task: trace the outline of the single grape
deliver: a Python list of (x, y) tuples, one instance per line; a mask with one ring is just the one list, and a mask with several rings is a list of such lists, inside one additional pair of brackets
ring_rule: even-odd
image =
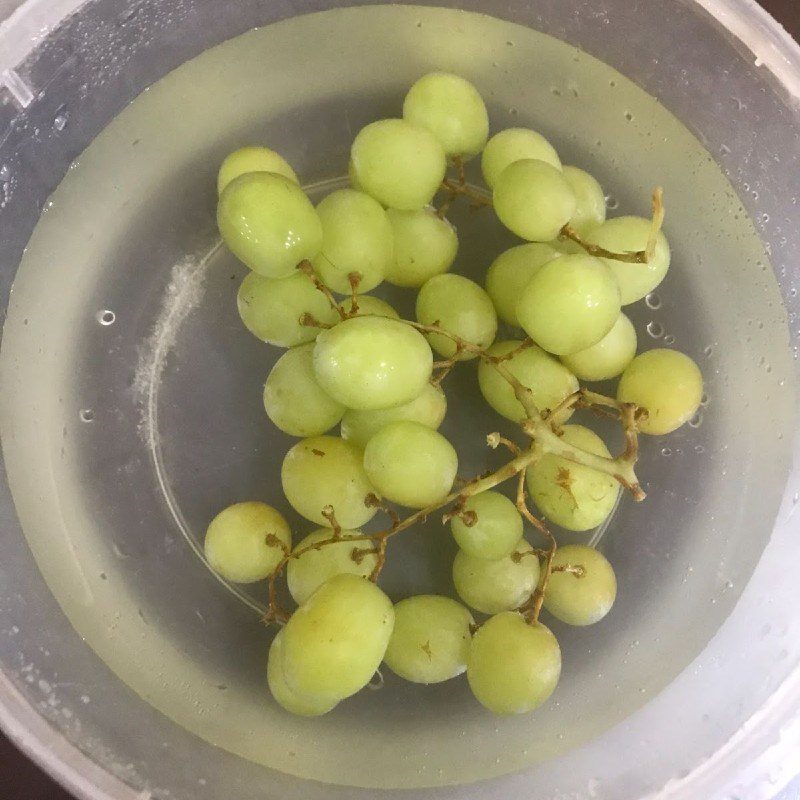
[(264, 388), (263, 399), (266, 412), (273, 423), (281, 430), (293, 436), (306, 437), (320, 435), (329, 430), (340, 421), (345, 411), (345, 407), (330, 397), (318, 384), (313, 369), (313, 342), (288, 350), (275, 364), (269, 374)]
[[(613, 259), (603, 259), (613, 272), (619, 285), (623, 305), (627, 305), (644, 297), (659, 285), (666, 275), (670, 264), (671, 256), (669, 244), (663, 232), (658, 233), (654, 256), (649, 263), (628, 263)], [(608, 220), (599, 226), (591, 228), (586, 235), (586, 241), (615, 253), (637, 252), (644, 251), (647, 245), (652, 225), (650, 220), (633, 216), (625, 216)]]
[(446, 414), (447, 404), (445, 393), (438, 387), (427, 383), (419, 396), (407, 403), (387, 409), (362, 411), (358, 410), (347, 410), (341, 421), (341, 437), (364, 449), (372, 437), (390, 423), (405, 420), (414, 421), (435, 430), (439, 428)]
[(313, 206), (301, 189), (288, 178), (273, 173), (254, 172), (242, 175), (230, 182), (220, 195), (217, 210), (217, 223), (223, 240), (232, 253), (253, 271), (270, 278), (289, 277), (302, 260), (314, 258), (322, 247), (322, 224)]
[(563, 176), (572, 189), (577, 201), (577, 208), (568, 223), (582, 236), (594, 227), (603, 223), (606, 218), (606, 204), (605, 195), (600, 184), (591, 174), (573, 166), (563, 166)]
[(403, 119), (428, 130), (435, 136), (448, 156), (472, 157), (482, 150), (488, 137), (489, 123), (486, 107), (477, 89), (469, 82), (459, 76), (441, 72), (432, 72), (417, 80), (406, 95), (403, 106)]
[(399, 676), (411, 682), (429, 684), (443, 682), (465, 672), (471, 641), (471, 627), (474, 623), (473, 617), (465, 607), (450, 598), (436, 595), (420, 595), (403, 600), (395, 605), (395, 625), (384, 658), (388, 667)]
[(287, 684), (283, 672), (283, 632), (279, 631), (272, 643), (269, 650), (267, 673), (268, 685), (275, 701), (286, 710), (295, 715), (310, 717), (324, 715), (338, 704), (338, 699), (323, 698), (295, 693)]
[(456, 475), (458, 462), (456, 452), (450, 443), (438, 432), (418, 422), (403, 420), (388, 424), (370, 438), (364, 451), (364, 470), (379, 494), (390, 501), (412, 508), (422, 508), (440, 501), (450, 492)]
[(339, 318), (322, 293), (318, 291), (307, 277), (299, 272), (280, 279), (266, 278), (251, 272), (244, 279), (238, 292), (237, 303), (240, 316), (246, 328), (258, 338), (270, 344), (285, 347), (290, 347), (312, 341), (318, 336), (321, 328), (300, 324), (302, 314), (309, 314), (324, 325), (334, 324)]
[(527, 243), (507, 249), (497, 257), (487, 271), (485, 282), (486, 290), (493, 303), (499, 318), (508, 324), (519, 327), (519, 322), (516, 312), (516, 304), (522, 292), (541, 266), (563, 255), (563, 251), (550, 244), (540, 243)]
[[(377, 316), (395, 319), (399, 319), (400, 317), (397, 311), (390, 305), (382, 299), (369, 295), (358, 295), (358, 316)], [(349, 312), (351, 305), (349, 300), (343, 302), (342, 307)]]
[(600, 341), (612, 328), (620, 313), (620, 293), (612, 272), (599, 259), (586, 255), (566, 255), (541, 267), (532, 278), (520, 296), (517, 305), (517, 315), (522, 327), (531, 338), (545, 350), (558, 355), (568, 355), (584, 350)]
[(350, 275), (356, 273), (360, 276), (357, 286), (359, 292), (368, 292), (382, 282), (386, 270), (392, 262), (394, 249), (392, 229), (385, 210), (377, 201), (363, 192), (352, 189), (340, 189), (326, 196), (318, 205), (316, 210), (322, 223), (323, 238), (321, 251), (313, 260), (314, 269), (331, 290), (345, 295), (351, 292)]
[(407, 212), (390, 208), (387, 213), (394, 235), (394, 259), (387, 268), (385, 277), (388, 282), (401, 287), (418, 288), (434, 276), (448, 271), (454, 262), (458, 249), (458, 239), (456, 230), (448, 220), (439, 218), (433, 209), (426, 208)]
[[(418, 294), (416, 304), (417, 321), (425, 325), (436, 325), (468, 343), (485, 350), (493, 342), (497, 331), (497, 316), (490, 297), (478, 284), (462, 276), (453, 274), (444, 274), (433, 277), (424, 284)], [(434, 350), (445, 358), (451, 358), (457, 354), (457, 344), (444, 334), (429, 333), (425, 335)], [(458, 360), (467, 360), (477, 357), (477, 353), (464, 349), (458, 353)]]
[[(592, 529), (602, 523), (614, 509), (620, 486), (612, 476), (553, 454), (547, 454), (529, 467), (526, 476), (528, 488), (534, 501), (542, 514), (560, 526), (569, 530), (580, 531)], [(600, 456), (609, 457), (610, 453), (601, 438), (589, 429), (579, 425), (563, 425), (561, 440), (574, 447)]]
[(352, 174), (360, 188), (387, 207), (405, 210), (421, 209), (428, 205), (439, 188), (446, 170), (446, 159), (444, 151), (437, 139), (430, 131), (400, 119), (386, 119), (369, 124), (357, 134), (351, 149)]
[[(534, 344), (519, 351), (512, 357), (502, 362), (503, 368), (508, 371), (524, 386), (531, 390), (531, 399), (540, 411), (551, 410), (558, 406), (564, 399), (579, 389), (578, 381), (572, 373), (556, 359)], [(480, 391), (489, 405), (501, 415), (514, 422), (521, 422), (526, 416), (523, 406), (516, 397), (512, 386), (493, 364), (482, 361), (478, 366), (478, 378)], [(488, 351), (489, 356), (502, 357), (518, 349), (523, 342), (516, 340), (496, 342)], [(561, 414), (556, 421), (563, 422), (573, 414), (571, 410)]]
[(321, 513), (326, 507), (331, 506), (340, 525), (347, 529), (359, 528), (375, 515), (376, 509), (366, 505), (366, 497), (375, 492), (363, 468), (361, 449), (335, 436), (317, 436), (297, 442), (287, 453), (282, 464), (281, 475), (283, 490), (287, 500), (300, 515), (320, 525), (329, 526), (331, 522)]
[(561, 162), (555, 149), (542, 135), (530, 129), (518, 128), (509, 128), (494, 135), (487, 143), (482, 155), (481, 164), (484, 179), (489, 188), (494, 188), (498, 178), (505, 168), (517, 161), (524, 159), (537, 159), (549, 164), (558, 170), (562, 169)]
[(600, 341), (586, 349), (561, 357), (561, 361), (581, 380), (594, 381), (606, 380), (620, 375), (635, 356), (637, 345), (637, 335), (633, 325), (624, 313), (620, 313), (612, 328)]
[(383, 409), (409, 402), (421, 393), (430, 379), (433, 362), (431, 350), (424, 337), (412, 327), (402, 322), (382, 317), (358, 316), (345, 321), (318, 335), (314, 351), (314, 369), (319, 383), (328, 394), (351, 409), (370, 410)]
[(550, 630), (541, 623), (530, 624), (518, 613), (510, 611), (495, 615), (481, 626), (473, 638), (467, 669), (467, 676), (470, 687), (478, 701), (495, 714), (504, 715), (528, 713), (538, 707), (550, 697), (559, 680), (561, 668), (561, 654), (557, 640)]
[(523, 536), (523, 520), (513, 502), (497, 491), (486, 491), (467, 498), (464, 507), (464, 512), (474, 514), (474, 522), (468, 525), (462, 517), (454, 517), (451, 521), (451, 530), (456, 541), (462, 551), (473, 558), (492, 560), (498, 560), (511, 554)]
[(669, 349), (654, 349), (641, 354), (634, 358), (622, 374), (617, 391), (617, 399), (623, 402), (634, 403), (648, 410), (647, 418), (639, 422), (639, 430), (644, 433), (658, 435), (670, 433), (692, 418), (699, 407), (703, 392), (703, 378), (697, 364), (689, 357), (681, 352)]
[(332, 538), (331, 528), (322, 528), (311, 533), (298, 543), (294, 549), (295, 553), (305, 550), (302, 554), (289, 560), (287, 567), (287, 581), (289, 592), (298, 604), (302, 604), (324, 583), (335, 575), (347, 573), (367, 577), (371, 574), (377, 563), (377, 556), (373, 553), (361, 553), (354, 558), (354, 550), (368, 550), (372, 545), (368, 540), (347, 541), (347, 537), (360, 536), (361, 530), (341, 530), (342, 541), (331, 544), (325, 544), (316, 549), (306, 549), (307, 547)]
[(260, 146), (245, 146), (229, 154), (223, 161), (218, 172), (217, 189), (219, 195), (230, 182), (241, 175), (253, 172), (268, 172), (284, 176), (295, 184), (299, 184), (297, 176), (291, 166), (276, 152), (266, 147)]
[(390, 599), (372, 582), (362, 577), (350, 574), (340, 574), (329, 579), (302, 605), (297, 609), (283, 629), (282, 667), (287, 686), (294, 692), (305, 696), (334, 699), (343, 699), (357, 692), (370, 681), (384, 656), (394, 626), (394, 610)]
[(540, 565), (537, 556), (532, 553), (532, 548), (525, 539), (520, 539), (510, 554), (495, 560), (489, 560), (472, 556), (460, 549), (453, 562), (453, 579), (458, 596), (469, 606), (480, 612), (492, 614), (517, 608), (527, 601), (537, 586), (540, 573)]
[(205, 536), (204, 549), (206, 558), (213, 569), (227, 580), (238, 583), (251, 583), (268, 578), (291, 547), (291, 531), (285, 519), (276, 509), (262, 502), (250, 501), (231, 505), (216, 515), (209, 525)]
[(512, 232), (529, 241), (548, 242), (556, 238), (561, 230), (573, 216), (577, 207), (577, 201), (574, 193), (560, 170), (538, 159), (524, 159), (513, 163), (502, 171), (496, 180), (493, 192), (494, 209), (501, 223)]
[(606, 558), (594, 548), (582, 545), (568, 545), (557, 549), (552, 562), (554, 568), (568, 568), (567, 571), (553, 571), (550, 576), (543, 604), (546, 610), (558, 619), (571, 625), (584, 626), (598, 622), (608, 614), (616, 598), (617, 586), (614, 570)]

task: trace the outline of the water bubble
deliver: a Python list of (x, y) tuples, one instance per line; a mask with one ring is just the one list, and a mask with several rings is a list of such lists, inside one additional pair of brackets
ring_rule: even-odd
[(646, 326), (647, 333), (653, 338), (661, 338), (664, 334), (664, 328), (659, 322), (655, 321), (650, 321)]
[(377, 670), (373, 677), (367, 685), (368, 689), (375, 691), (381, 690), (384, 686), (384, 678), (381, 671)]
[(509, 108), (509, 114), (513, 116), (515, 116), (519, 113), (517, 107), (513, 106)]
[(645, 302), (648, 308), (655, 310), (661, 307), (662, 302), (660, 297), (656, 293), (652, 292), (647, 294), (645, 298)]
[(631, 121), (633, 120), (633, 114), (629, 111), (625, 113), (625, 116), (626, 120)]
[(555, 96), (560, 97), (561, 95), (561, 90), (556, 87), (552, 87), (551, 89), (551, 93)]
[(674, 336), (672, 335), (668, 335), (664, 337), (664, 343), (669, 345), (674, 344), (676, 340)]
[(611, 210), (616, 210), (619, 206), (619, 201), (615, 197), (611, 195), (607, 195), (605, 199), (607, 208)]
[(666, 457), (670, 457), (672, 454), (672, 449), (668, 447), (664, 447), (661, 451), (661, 454)]
[(57, 108), (56, 115), (53, 120), (53, 127), (56, 131), (60, 132), (64, 130), (67, 124), (69, 117), (69, 113), (64, 105)]
[(0, 180), (5, 181), (10, 181), (11, 177), (11, 171), (7, 164), (3, 164), (0, 167)]
[(116, 317), (114, 312), (108, 309), (97, 312), (97, 319), (100, 324), (106, 326), (112, 325), (115, 321)]
[(701, 445), (700, 446), (699, 444), (694, 446), (694, 451), (699, 454), (701, 454), (705, 452), (705, 448)]
[(713, 347), (712, 345), (708, 345), (704, 348), (703, 352), (706, 357), (710, 357), (713, 353)]
[(89, 408), (85, 409), (82, 409), (79, 414), (81, 421), (88, 423), (92, 422), (95, 418), (95, 414), (93, 410)]

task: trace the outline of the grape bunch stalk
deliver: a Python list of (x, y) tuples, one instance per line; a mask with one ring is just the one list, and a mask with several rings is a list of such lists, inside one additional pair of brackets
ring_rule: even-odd
[[(661, 190), (653, 192), (652, 218), (624, 217), (607, 220), (604, 191), (588, 172), (562, 164), (554, 147), (536, 131), (513, 127), (489, 137), (488, 113), (476, 88), (459, 76), (435, 72), (421, 77), (406, 94), (401, 118), (375, 121), (359, 131), (352, 145), (348, 188), (333, 191), (314, 208), (282, 156), (265, 147), (245, 147), (227, 156), (218, 173), (218, 226), (228, 248), (251, 270), (238, 291), (239, 312), (246, 327), (261, 340), (287, 349), (267, 376), (263, 398), (267, 415), (280, 430), (299, 438), (282, 460), (281, 483), (288, 505), (316, 527), (297, 543), (280, 511), (260, 501), (238, 503), (220, 511), (207, 528), (204, 553), (212, 568), (232, 582), (268, 581), (269, 606), (264, 621), (280, 626), (269, 650), (266, 679), (275, 701), (293, 714), (323, 715), (368, 684), (382, 663), (412, 683), (439, 683), (464, 673), (477, 700), (497, 715), (531, 712), (551, 695), (561, 673), (561, 652), (555, 636), (540, 619), (543, 610), (562, 622), (582, 627), (605, 618), (615, 601), (617, 584), (612, 566), (598, 550), (584, 545), (559, 546), (550, 524), (574, 531), (592, 530), (609, 517), (623, 488), (638, 502), (646, 497), (636, 473), (640, 434), (667, 435), (694, 416), (702, 396), (702, 375), (688, 355), (659, 348), (637, 355), (636, 329), (620, 308), (643, 298), (662, 281), (670, 264)], [(458, 454), (438, 429), (447, 413), (444, 379), (467, 361), (477, 366), (479, 390), (491, 409), (519, 426), (520, 441), (490, 431), (486, 446), (509, 453), (503, 466), (465, 481), (458, 477)], [(459, 546), (451, 574), (458, 598), (425, 594), (393, 603), (377, 584), (396, 536), (438, 513)], [(525, 242), (498, 255), (486, 273), (485, 287), (450, 271), (458, 252), (458, 233), (446, 216), (453, 202), (493, 209), (501, 223)], [(578, 408), (615, 419), (624, 433), (625, 448), (615, 457), (592, 429), (568, 421)], [(415, 319), (402, 319), (388, 303), (367, 293), (385, 282), (417, 291)], [(479, 155), (489, 193), (468, 184), (464, 163)], [(620, 377), (614, 398), (578, 384)], [(278, 584), (283, 578), (298, 608), (290, 612), (279, 600)], [(518, 339), (497, 340), (498, 320), (522, 332)], [(361, 530), (379, 512), (387, 523), (373, 534)], [(534, 548), (525, 538), (526, 525), (543, 544)], [(509, 497), (496, 489), (507, 482)]]

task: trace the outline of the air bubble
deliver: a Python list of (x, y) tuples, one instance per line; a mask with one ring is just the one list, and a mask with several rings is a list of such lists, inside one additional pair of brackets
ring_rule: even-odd
[(633, 114), (629, 111), (625, 113), (625, 116), (626, 120), (631, 121), (633, 120)]
[(82, 409), (79, 414), (81, 421), (86, 423), (90, 423), (94, 421), (95, 415), (94, 411), (88, 408), (86, 409)]
[(114, 312), (108, 309), (97, 312), (97, 319), (100, 324), (106, 326), (112, 325), (115, 321), (116, 317)]
[(704, 348), (703, 352), (706, 357), (710, 357), (713, 353), (713, 347), (712, 345), (708, 345)]
[(367, 688), (373, 691), (381, 690), (384, 686), (384, 678), (381, 671), (377, 670), (373, 677), (367, 685)]
[(672, 449), (668, 447), (664, 447), (661, 451), (661, 454), (666, 457), (670, 457), (673, 453)]
[[(689, 422), (689, 426), (693, 428), (698, 428), (702, 425), (703, 417), (702, 411), (698, 410)], [(702, 451), (697, 452), (703, 452)]]
[(664, 337), (664, 343), (669, 345), (674, 344), (676, 340), (674, 336), (672, 335), (668, 335)]
[(518, 108), (513, 106), (509, 108), (509, 114), (515, 117), (518, 113)]
[(65, 106), (62, 105), (57, 111), (53, 121), (53, 127), (56, 131), (61, 132), (66, 128), (69, 117), (69, 114)]
[(645, 298), (645, 303), (650, 309), (655, 310), (661, 307), (662, 302), (660, 297), (656, 293), (652, 292), (647, 294)]
[(694, 446), (694, 451), (699, 454), (701, 454), (705, 452), (705, 448), (701, 445), (700, 446), (699, 444)]
[(5, 181), (10, 181), (11, 177), (11, 171), (7, 164), (3, 164), (0, 168), (0, 180)]
[(664, 334), (664, 328), (659, 322), (655, 321), (650, 321), (646, 326), (647, 333), (653, 338), (661, 338)]
[(611, 210), (616, 210), (619, 206), (619, 202), (614, 196), (608, 195), (605, 199), (607, 208)]

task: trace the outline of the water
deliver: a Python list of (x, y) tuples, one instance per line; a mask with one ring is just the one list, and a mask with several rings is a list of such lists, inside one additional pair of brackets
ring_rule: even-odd
[[(37, 230), (15, 286), (2, 352), (4, 384), (0, 423), (13, 415), (18, 435), (7, 439), (7, 464), (21, 520), (44, 576), (77, 630), (120, 677), (162, 712), (203, 738), (246, 758), (316, 780), (386, 787), (458, 783), (522, 769), (596, 736), (633, 712), (692, 660), (734, 604), (767, 538), (785, 448), (761, 448), (788, 413), (789, 391), (776, 377), (788, 373), (777, 291), (754, 230), (713, 159), (678, 121), (623, 76), (558, 40), (497, 20), (450, 10), (397, 6), (347, 9), (294, 19), (229, 41), (176, 71), (137, 99), (103, 132), (69, 172)], [(421, 73), (434, 68), (451, 69), (474, 81), (487, 99), (494, 130), (511, 125), (533, 126), (554, 141), (564, 161), (593, 171), (609, 194), (609, 213), (648, 213), (653, 184), (664, 184), (674, 265), (657, 295), (660, 332), (680, 330), (680, 345), (702, 364), (713, 403), (699, 429), (684, 428), (670, 444), (645, 439), (639, 469), (651, 492), (645, 505), (622, 501), (601, 542), (625, 590), (600, 630), (554, 627), (563, 649), (564, 671), (557, 699), (531, 716), (493, 720), (472, 701), (463, 678), (428, 690), (401, 683), (387, 671), (381, 691), (365, 692), (314, 723), (285, 716), (265, 696), (263, 672), (270, 636), (256, 616), (265, 599), (263, 586), (228, 589), (209, 573), (197, 555), (208, 518), (234, 499), (259, 498), (285, 509), (276, 476), (290, 438), (275, 435), (263, 413), (260, 387), (277, 354), (248, 335), (237, 318), (234, 296), (245, 270), (217, 245), (214, 223), (215, 169), (228, 150), (259, 141), (279, 149), (318, 196), (345, 174), (349, 142), (361, 126), (379, 116), (398, 115), (404, 91)], [(417, 590), (451, 593), (452, 537), (433, 520), (393, 546), (383, 584), (396, 599)], [(474, 369), (464, 364), (449, 381), (452, 401), (443, 430), (457, 445), (464, 475), (480, 473), (501, 456), (482, 445), (486, 432), (508, 429), (476, 397)], [(486, 213), (472, 214), (461, 205), (454, 215), (462, 244), (455, 269), (480, 280), (488, 262), (515, 241)], [(715, 587), (704, 576), (715, 572), (723, 552), (734, 587), (710, 606)], [(715, 469), (700, 480), (676, 451), (699, 447)], [(656, 307), (626, 307), (640, 333), (640, 349), (657, 343), (643, 332)], [(718, 477), (749, 464), (753, 479), (746, 487)], [(398, 290), (390, 298), (404, 314), (413, 313), (413, 295)], [(745, 415), (769, 393), (770, 421)], [(690, 548), (697, 571), (685, 576), (677, 565)], [(703, 358), (703, 348), (710, 341), (738, 342)], [(745, 335), (743, 319), (756, 315), (766, 325)], [(624, 658), (629, 641), (642, 641), (636, 658)], [(586, 534), (561, 534), (561, 541), (586, 541)], [(753, 367), (763, 353), (773, 372)], [(308, 527), (289, 514), (298, 536)]]

